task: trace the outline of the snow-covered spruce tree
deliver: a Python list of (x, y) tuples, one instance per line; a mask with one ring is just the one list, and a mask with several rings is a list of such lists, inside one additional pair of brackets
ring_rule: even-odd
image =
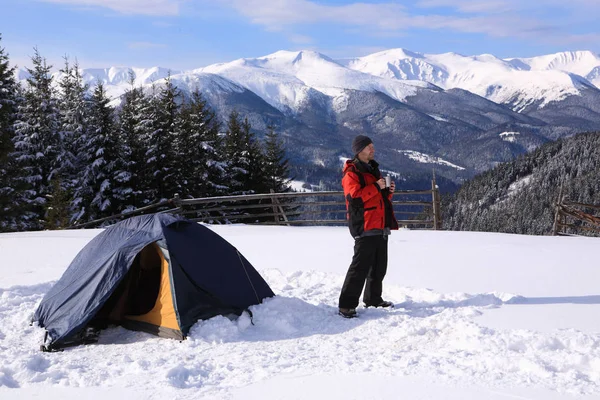
[(264, 155), (262, 151), (262, 145), (251, 130), (251, 126), (246, 117), (242, 125), (243, 139), (244, 146), (246, 146), (248, 162), (248, 174), (244, 189), (245, 193), (265, 193), (269, 192), (266, 184), (267, 180), (265, 173), (265, 162)]
[[(16, 84), (14, 76), (15, 68), (10, 66), (8, 56), (5, 52), (4, 48), (0, 46), (0, 162), (4, 161), (12, 151), (13, 147), (12, 142), (12, 138), (14, 134), (14, 123), (16, 116)], [(0, 42), (2, 38), (0, 34)]]
[(149, 121), (145, 114), (149, 114), (149, 99), (144, 93), (141, 87), (134, 87), (135, 77), (132, 72), (130, 79), (130, 87), (122, 97), (122, 105), (118, 115), (118, 124), (119, 138), (122, 144), (122, 158), (125, 162), (124, 170), (115, 178), (119, 184), (119, 193), (123, 198), (118, 211), (129, 211), (144, 205), (144, 200), (142, 196), (142, 190), (144, 183), (144, 168), (146, 164), (145, 151)]
[[(251, 126), (247, 119), (241, 122), (237, 113), (233, 112), (230, 116), (227, 127), (228, 127), (225, 137), (225, 158), (227, 165), (228, 182), (230, 187), (229, 194), (233, 195), (259, 193), (264, 193), (267, 191), (264, 170), (264, 156), (261, 150), (260, 144), (251, 130)], [(270, 212), (272, 208), (269, 201), (269, 209), (256, 208), (250, 209), (250, 213), (255, 214), (262, 214), (266, 212)], [(251, 205), (256, 205), (260, 201), (247, 201), (246, 204)], [(250, 221), (247, 218), (243, 221)]]
[(178, 116), (180, 91), (173, 85), (168, 75), (164, 85), (154, 90), (156, 92), (150, 103), (151, 119), (151, 127), (146, 144), (146, 175), (148, 179), (143, 191), (147, 203), (155, 202), (172, 198), (177, 191), (176, 186), (174, 162), (175, 158), (175, 149), (174, 144), (175, 140), (176, 122)]
[(58, 156), (60, 148), (59, 123), (59, 114), (52, 82), (51, 68), (35, 48), (32, 58), (33, 68), (27, 68), (30, 75), (23, 96), (23, 102), (19, 105), (18, 119), (15, 125), (14, 147), (15, 146), (14, 158), (23, 175), (18, 179), (19, 183), (28, 186), (16, 200), (20, 208), (20, 214), (19, 223), (22, 229), (32, 230), (45, 228), (45, 222), (47, 201), (50, 196), (57, 196), (50, 183), (58, 169)]
[(219, 136), (219, 124), (215, 115), (201, 95), (200, 91), (196, 89), (190, 94), (190, 99), (183, 104), (180, 111), (177, 124), (175, 145), (176, 151), (175, 163), (177, 191), (182, 198), (205, 197), (221, 194), (223, 186), (223, 163), (221, 157), (221, 140)]
[[(263, 173), (265, 181), (265, 192), (283, 193), (291, 191), (288, 160), (285, 156), (284, 144), (272, 126), (269, 126), (264, 142)], [(278, 201), (285, 212), (291, 212), (297, 209), (293, 199), (279, 199)], [(279, 218), (282, 219), (281, 215)]]
[(89, 103), (88, 132), (79, 152), (83, 165), (78, 174), (73, 203), (75, 212), (74, 219), (79, 222), (84, 222), (116, 214), (119, 210), (120, 203), (125, 199), (126, 191), (122, 184), (128, 181), (121, 175), (126, 175), (126, 162), (122, 157), (123, 151), (114, 120), (114, 111), (110, 104), (110, 100), (107, 95), (102, 82), (98, 80)]
[(290, 183), (288, 159), (285, 156), (285, 150), (282, 142), (272, 126), (268, 126), (268, 131), (265, 137), (264, 158), (264, 172), (266, 188), (268, 192), (272, 190), (277, 193), (287, 192), (291, 190)]
[[(79, 176), (87, 161), (82, 159), (82, 150), (89, 137), (89, 129), (88, 125), (89, 115), (89, 100), (87, 94), (88, 87), (83, 82), (77, 62), (72, 67), (66, 56), (64, 66), (60, 71), (62, 75), (59, 85), (58, 103), (60, 119), (60, 125), (59, 132), (61, 140), (60, 150), (58, 156), (58, 173), (61, 190), (66, 193), (62, 197), (72, 198), (74, 190), (87, 190), (80, 186), (81, 182)], [(81, 207), (86, 205), (77, 200), (72, 200), (68, 206), (73, 221), (79, 220), (81, 216)], [(55, 214), (63, 214), (66, 212), (53, 210)], [(58, 189), (54, 183), (53, 188)]]
[(9, 63), (9, 58), (3, 47), (0, 47), (0, 232), (7, 231), (16, 230), (17, 228), (14, 220), (17, 215), (14, 205), (15, 196), (17, 195), (17, 186), (14, 179), (17, 172), (14, 161), (12, 157), (13, 151), (14, 124), (17, 116), (17, 104), (18, 94), (17, 85), (14, 77), (15, 67), (11, 67)]
[(225, 175), (224, 177), (226, 189), (228, 195), (235, 195), (246, 194), (248, 186), (249, 162), (250, 164), (249, 151), (249, 144), (241, 123), (239, 115), (235, 110), (229, 116), (227, 124), (227, 129), (225, 133), (223, 150), (225, 165)]

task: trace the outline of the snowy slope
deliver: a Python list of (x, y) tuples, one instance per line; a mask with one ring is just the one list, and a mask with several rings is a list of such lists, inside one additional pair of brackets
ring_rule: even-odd
[(593, 75), (594, 70), (600, 69), (600, 55), (594, 53), (590, 51), (574, 51), (572, 52), (564, 52), (530, 58), (524, 58), (506, 59), (521, 67), (525, 67), (532, 71), (555, 70), (568, 72), (579, 75), (586, 78), (597, 86), (600, 81), (594, 81), (598, 77)]
[(359, 309), (359, 319), (345, 320), (335, 314), (338, 292), (352, 254), (352, 239), (344, 227), (256, 227), (232, 225), (212, 227), (251, 261), (278, 295), (253, 308), (255, 326), (245, 317), (233, 322), (220, 316), (194, 325), (187, 341), (179, 342), (114, 327), (103, 332), (98, 344), (71, 348), (52, 354), (37, 352), (44, 331), (27, 323), (40, 300), (76, 254), (99, 230), (0, 234), (0, 354), (0, 399), (92, 399), (117, 398), (143, 399), (188, 398), (225, 399), (418, 399), (503, 400), (521, 398), (540, 400), (600, 398), (600, 332), (598, 282), (597, 250), (600, 239), (527, 236), (462, 232), (397, 231), (390, 238), (390, 261), (384, 289), (385, 296), (396, 304), (395, 310)]
[(407, 157), (412, 160), (420, 163), (429, 164), (445, 165), (458, 170), (463, 170), (466, 168), (451, 163), (438, 157), (436, 157), (426, 154), (412, 150), (395, 150), (399, 153)]
[(402, 49), (393, 49), (342, 62), (350, 68), (374, 75), (402, 80), (407, 79), (417, 79), (429, 82), (446, 89), (461, 88), (499, 103), (510, 103), (517, 111), (530, 104), (540, 102), (540, 108), (552, 101), (562, 100), (570, 95), (576, 95), (591, 86), (586, 77), (598, 84), (598, 71), (594, 69), (600, 66), (600, 56), (588, 51), (555, 54), (525, 59), (501, 59), (489, 54), (474, 56), (465, 56), (454, 53), (436, 54), (424, 54), (412, 52)]

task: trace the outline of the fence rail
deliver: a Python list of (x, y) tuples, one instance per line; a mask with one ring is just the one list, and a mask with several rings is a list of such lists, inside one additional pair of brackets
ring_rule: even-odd
[[(586, 213), (581, 210), (574, 208), (577, 207), (595, 209), (600, 209), (600, 206), (580, 203), (575, 203), (565, 202), (557, 205), (553, 230), (553, 235), (569, 235), (567, 228), (573, 231), (583, 230), (598, 233), (600, 233), (600, 218), (591, 214)], [(568, 222), (570, 219), (571, 223)]]
[[(346, 212), (344, 194), (340, 191), (326, 191), (324, 192), (299, 192), (256, 194), (185, 199), (181, 199), (177, 195), (172, 199), (158, 202), (138, 209), (104, 218), (74, 225), (69, 228), (87, 228), (115, 222), (135, 215), (158, 212), (183, 215), (190, 220), (209, 223), (221, 223), (242, 222), (247, 224), (276, 225), (346, 225)], [(433, 178), (431, 190), (410, 190), (396, 191), (392, 203), (400, 226), (438, 230), (442, 228), (440, 192)]]
[(553, 235), (570, 235), (569, 230), (577, 232), (581, 230), (600, 234), (600, 217), (585, 212), (580, 209), (600, 210), (600, 205), (587, 204), (569, 201), (563, 198), (563, 185), (561, 184), (558, 201), (555, 207), (555, 217), (553, 227)]

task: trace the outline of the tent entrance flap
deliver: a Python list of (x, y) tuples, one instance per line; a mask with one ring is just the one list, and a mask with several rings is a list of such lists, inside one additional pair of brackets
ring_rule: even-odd
[[(130, 321), (135, 321), (163, 328), (180, 331), (180, 327), (178, 321), (173, 300), (171, 280), (169, 270), (169, 264), (162, 251), (155, 242), (143, 249), (140, 255), (140, 267), (139, 265), (140, 277), (138, 287), (135, 295), (131, 297), (133, 307), (131, 307), (123, 318), (123, 322)], [(152, 308), (148, 307), (152, 301)], [(160, 334), (153, 331), (150, 333)], [(134, 324), (123, 324), (125, 326)]]
[(172, 289), (168, 262), (159, 246), (154, 242), (145, 247), (137, 254), (129, 271), (126, 276), (94, 320), (120, 324), (129, 329), (144, 331), (161, 336), (174, 337), (182, 337), (173, 301)]

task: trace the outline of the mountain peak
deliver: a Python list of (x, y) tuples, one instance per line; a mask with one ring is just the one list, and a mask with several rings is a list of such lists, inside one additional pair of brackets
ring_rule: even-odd
[(281, 62), (295, 64), (303, 60), (308, 61), (317, 61), (321, 60), (329, 62), (336, 62), (327, 56), (321, 53), (312, 50), (308, 50), (290, 51), (282, 50), (271, 54), (257, 58), (257, 60), (272, 61), (279, 61)]
[(371, 57), (386, 57), (398, 59), (411, 58), (419, 59), (425, 56), (421, 53), (415, 52), (402, 48), (393, 48), (395, 49), (384, 50), (370, 55), (362, 58)]
[(296, 57), (293, 62), (293, 63), (297, 63), (303, 60), (312, 61), (321, 61), (321, 60), (329, 62), (335, 62), (330, 58), (326, 56), (321, 53), (313, 51), (301, 50), (303, 51), (299, 51)]

